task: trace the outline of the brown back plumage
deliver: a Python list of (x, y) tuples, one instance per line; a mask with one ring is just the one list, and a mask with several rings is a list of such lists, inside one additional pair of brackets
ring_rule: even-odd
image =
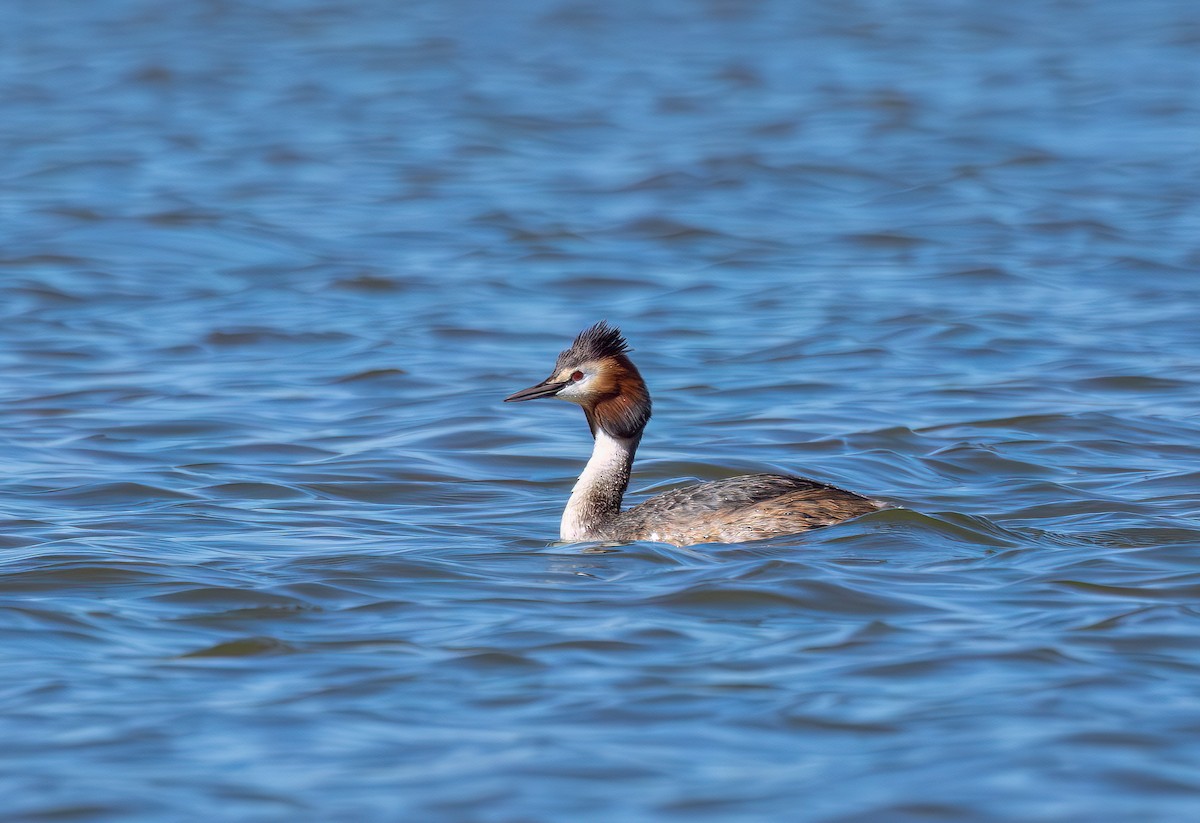
[(711, 542), (741, 542), (797, 533), (833, 524), (880, 509), (879, 503), (831, 485), (795, 476), (760, 474), (741, 476), (687, 486), (662, 493), (620, 514), (612, 528), (614, 536), (623, 540), (654, 540), (681, 545)]

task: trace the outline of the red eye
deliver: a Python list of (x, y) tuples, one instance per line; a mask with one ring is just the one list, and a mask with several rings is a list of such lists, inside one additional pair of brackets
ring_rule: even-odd
[(571, 379), (573, 382), (577, 382), (583, 379), (584, 375), (582, 372), (577, 370), (571, 374)]

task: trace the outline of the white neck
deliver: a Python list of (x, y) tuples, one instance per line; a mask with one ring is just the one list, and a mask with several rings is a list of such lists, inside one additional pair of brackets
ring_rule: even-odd
[(631, 467), (641, 434), (631, 438), (619, 438), (609, 435), (601, 428), (597, 428), (592, 455), (574, 487), (562, 517), (560, 535), (563, 541), (577, 541), (605, 538), (604, 529), (619, 517), (621, 501), (629, 481)]

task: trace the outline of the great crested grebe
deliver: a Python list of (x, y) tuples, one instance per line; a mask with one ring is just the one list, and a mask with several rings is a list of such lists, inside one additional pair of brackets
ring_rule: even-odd
[(797, 533), (833, 524), (882, 508), (883, 504), (827, 484), (794, 476), (759, 474), (733, 477), (669, 490), (623, 512), (620, 505), (629, 482), (634, 455), (651, 414), (651, 399), (639, 371), (626, 355), (630, 348), (618, 329), (602, 321), (580, 333), (569, 348), (560, 353), (551, 377), (504, 399), (509, 402), (555, 397), (581, 405), (595, 441), (592, 455), (573, 490), (562, 517), (559, 537), (564, 541), (650, 541), (684, 545), (715, 542), (742, 542)]

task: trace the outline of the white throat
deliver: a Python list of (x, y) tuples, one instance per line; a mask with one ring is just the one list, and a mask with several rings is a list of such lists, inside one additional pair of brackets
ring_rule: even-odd
[(628, 484), (631, 467), (640, 436), (629, 438), (614, 437), (597, 427), (592, 455), (574, 487), (561, 519), (560, 536), (563, 541), (578, 541), (603, 538), (603, 528), (619, 516), (621, 500)]

